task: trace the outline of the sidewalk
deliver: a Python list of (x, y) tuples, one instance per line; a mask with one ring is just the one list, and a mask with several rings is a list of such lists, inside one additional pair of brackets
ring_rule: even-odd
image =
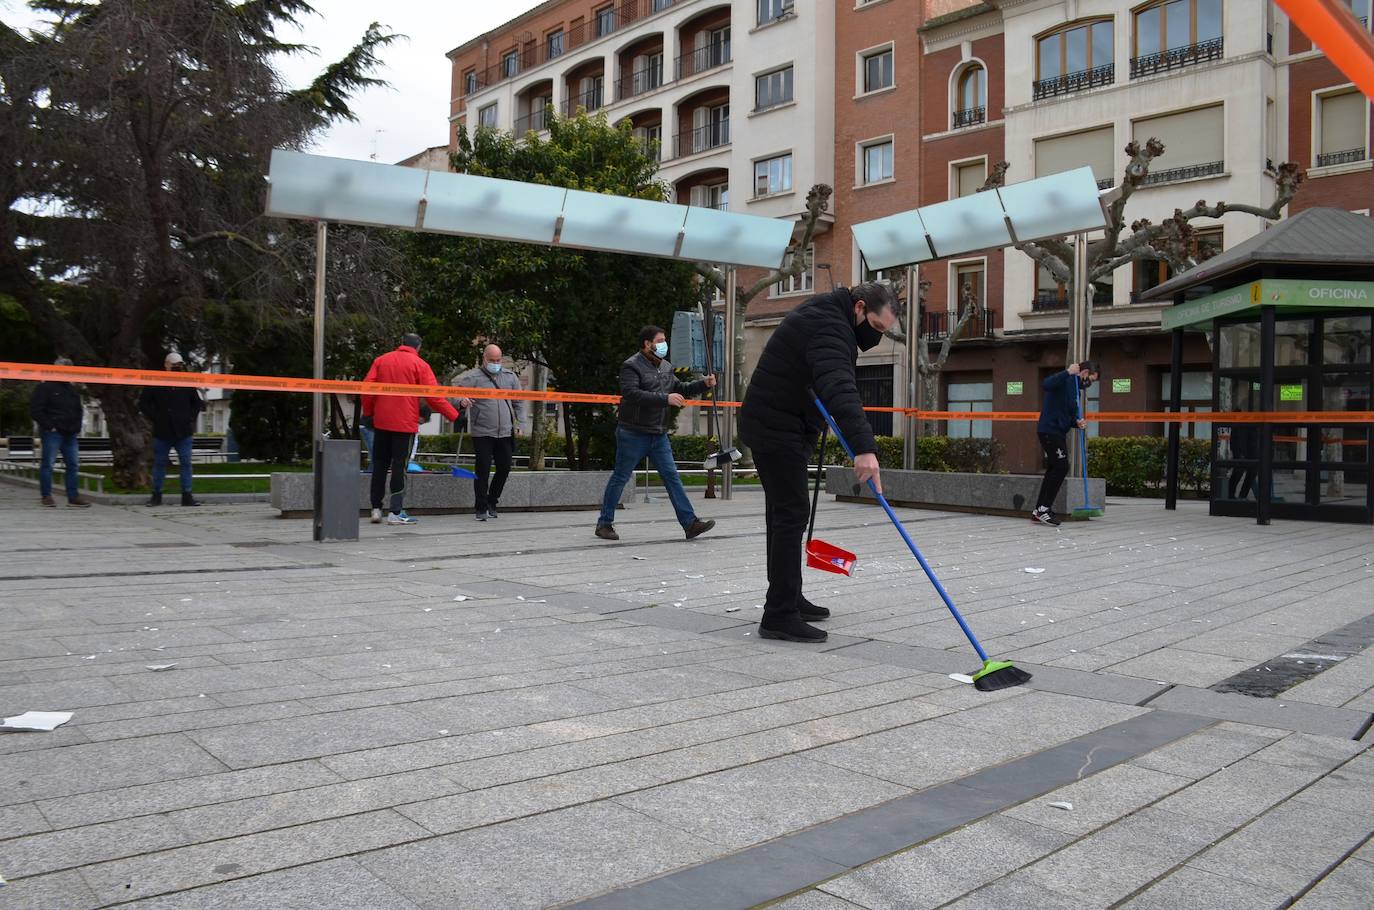
[(878, 508), (822, 502), (817, 535), (861, 554), (856, 578), (806, 572), (807, 596), (836, 612), (820, 648), (760, 641), (754, 633), (764, 588), (762, 494), (743, 488), (731, 502), (693, 500), (717, 530), (688, 544), (661, 494), (622, 513), (619, 544), (593, 538), (593, 513), (510, 514), (481, 525), (468, 516), (433, 516), (405, 529), (363, 524), (359, 543), (311, 544), (309, 522), (278, 519), (264, 506), (38, 508), (30, 491), (0, 485), (0, 716), (31, 710), (74, 711), (73, 721), (50, 733), (0, 733), (0, 908), (537, 908), (984, 908), (1365, 908), (1374, 889), (1374, 733), (1374, 536), (1367, 527), (1209, 519), (1204, 505), (1111, 500), (1106, 518), (1049, 529), (1020, 520), (912, 510), (899, 513), (989, 651), (1034, 672), (1032, 686), (987, 695), (948, 677), (978, 666), (966, 641)]

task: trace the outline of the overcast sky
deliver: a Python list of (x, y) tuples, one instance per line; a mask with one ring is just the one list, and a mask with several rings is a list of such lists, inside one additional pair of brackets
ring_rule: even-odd
[[(315, 46), (320, 53), (283, 59), (279, 68), (291, 85), (306, 85), (325, 65), (343, 56), (354, 45), (370, 23), (375, 20), (408, 37), (382, 51), (383, 66), (377, 75), (390, 83), (390, 88), (373, 88), (354, 98), (352, 106), (360, 121), (340, 124), (321, 136), (313, 152), (356, 159), (369, 158), (375, 151), (378, 161), (395, 162), (431, 146), (446, 144), (448, 131), (450, 68), (444, 53), (536, 5), (535, 0), (311, 0), (318, 14), (304, 18), (299, 35), (283, 34), (282, 39)], [(0, 0), (5, 22), (17, 27), (36, 26), (42, 19), (29, 10), (24, 0)]]

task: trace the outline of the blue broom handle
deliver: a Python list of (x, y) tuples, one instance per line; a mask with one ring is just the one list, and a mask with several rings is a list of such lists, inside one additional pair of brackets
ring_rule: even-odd
[[(990, 659), (928, 563), (895, 514), (885, 497), (870, 478), (867, 484), (909, 548), (918, 561), (927, 576), (981, 659), (986, 662)], [(817, 396), (812, 398), (852, 462), (856, 456), (831, 415)]]
[[(1089, 509), (1088, 461), (1086, 443), (1086, 428), (1080, 428), (1079, 432), (1080, 438), (1081, 461), (1083, 493), (1083, 509)], [(1076, 406), (1079, 420), (1085, 417), (1082, 402), (1082, 386), (1080, 377), (1075, 374), (1076, 391)]]

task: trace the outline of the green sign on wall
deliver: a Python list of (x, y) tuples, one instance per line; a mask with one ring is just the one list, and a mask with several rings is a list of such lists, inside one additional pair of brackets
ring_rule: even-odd
[(1007, 381), (1006, 386), (1006, 395), (1023, 395), (1023, 382), (1019, 381)]
[(1129, 378), (1114, 378), (1112, 381), (1112, 392), (1117, 394), (1130, 393), (1132, 386), (1132, 380)]
[(1304, 400), (1304, 390), (1302, 384), (1284, 384), (1280, 386), (1280, 400), (1300, 402)]

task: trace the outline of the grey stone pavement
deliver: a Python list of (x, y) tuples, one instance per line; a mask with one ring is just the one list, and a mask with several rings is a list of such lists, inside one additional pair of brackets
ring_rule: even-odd
[[(1366, 641), (1321, 663), (1322, 636), (1374, 615), (1374, 533), (1368, 527), (1210, 519), (1203, 505), (1110, 500), (1106, 518), (1051, 529), (1012, 519), (905, 509), (898, 512), (989, 649), (1035, 673), (1031, 686), (985, 694), (947, 675), (977, 667), (967, 643), (878, 508), (823, 502), (818, 535), (861, 554), (855, 578), (807, 572), (807, 595), (836, 611), (823, 647), (761, 642), (754, 633), (764, 586), (761, 494), (698, 504), (719, 528), (687, 544), (662, 497), (622, 513), (618, 545), (593, 539), (591, 513), (507, 514), (485, 525), (464, 516), (429, 517), (413, 529), (363, 525), (361, 542), (311, 544), (309, 522), (278, 519), (267, 507), (38, 509), (32, 490), (0, 485), (0, 716), (35, 710), (75, 712), (56, 732), (0, 734), (0, 908), (291, 908), (778, 907), (794, 910), (914, 908), (1369, 908), (1374, 885), (1373, 650)], [(1213, 691), (1224, 679), (1310, 658), (1322, 672), (1271, 698)]]

